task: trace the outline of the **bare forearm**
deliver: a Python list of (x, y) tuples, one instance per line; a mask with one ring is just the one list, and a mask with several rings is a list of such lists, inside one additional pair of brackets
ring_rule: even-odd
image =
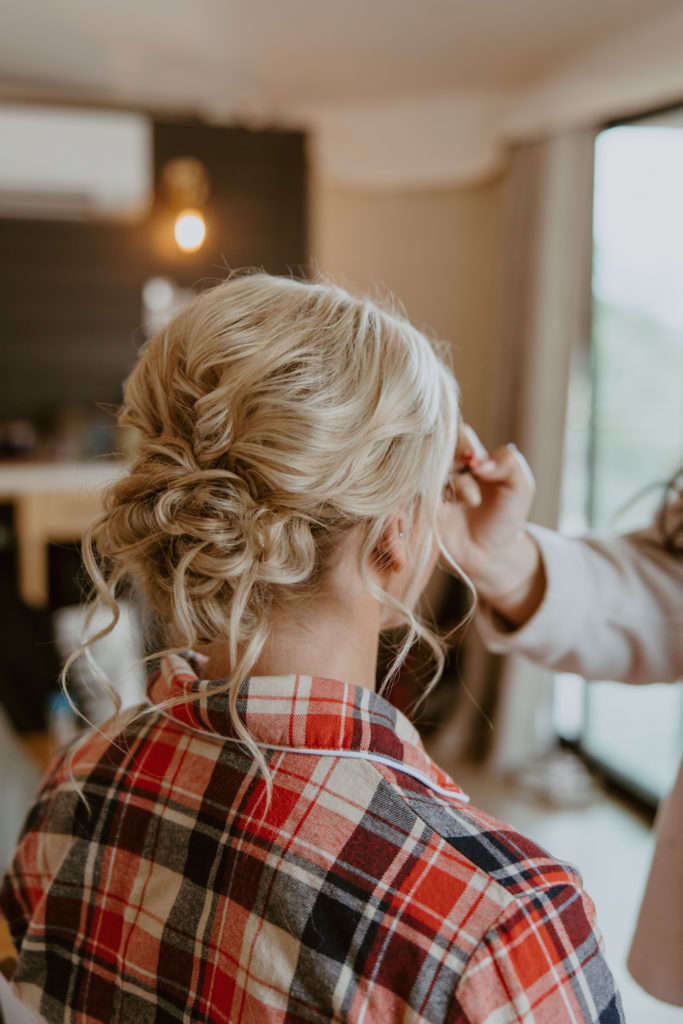
[(546, 589), (546, 578), (540, 550), (531, 535), (524, 530), (520, 530), (518, 536), (483, 564), (480, 571), (471, 571), (470, 575), (481, 600), (487, 604), (513, 629), (524, 625), (540, 605)]

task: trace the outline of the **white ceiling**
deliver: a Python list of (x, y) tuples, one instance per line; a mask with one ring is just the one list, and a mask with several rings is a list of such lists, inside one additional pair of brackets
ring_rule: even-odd
[(0, 37), (0, 97), (66, 99), (198, 114), (217, 120), (285, 118), (310, 103), (343, 104), (523, 87), (581, 59), (582, 53), (623, 32), (632, 31), (681, 6), (680, 0), (362, 0), (58, 0), (5, 0)]
[(683, 0), (57, 0), (5, 0), (0, 23), (0, 100), (65, 102), (199, 117), (218, 123), (305, 128), (309, 133), (312, 159), (321, 178), (346, 186), (392, 188), (451, 185), (480, 180), (500, 168), (509, 141), (583, 125), (592, 125), (683, 100)]

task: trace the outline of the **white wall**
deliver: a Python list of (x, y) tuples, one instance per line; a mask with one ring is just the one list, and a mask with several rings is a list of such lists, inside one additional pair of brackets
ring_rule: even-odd
[(411, 320), (421, 327), (426, 327), (452, 344), (455, 373), (462, 387), (464, 415), (485, 434), (488, 415), (488, 375), (495, 323), (498, 264), (501, 246), (503, 178), (500, 174), (482, 185), (436, 189), (418, 188), (403, 191), (353, 188), (312, 181), (311, 253), (320, 270), (334, 280), (355, 290), (374, 292), (379, 288), (388, 289), (402, 302)]

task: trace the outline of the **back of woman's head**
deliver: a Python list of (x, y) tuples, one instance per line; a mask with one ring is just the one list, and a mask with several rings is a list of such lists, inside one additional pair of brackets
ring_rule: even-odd
[(426, 560), (439, 496), (449, 471), (455, 445), (457, 402), (455, 383), (429, 341), (403, 317), (332, 286), (255, 274), (234, 278), (200, 295), (145, 346), (126, 386), (120, 422), (137, 428), (140, 446), (128, 474), (109, 491), (105, 513), (92, 532), (85, 560), (99, 590), (110, 598), (130, 579), (141, 589), (166, 646), (198, 647), (221, 640), (229, 646), (231, 666), (242, 674), (254, 664), (267, 636), (270, 609), (315, 590), (346, 532), (361, 523), (367, 524), (363, 557), (373, 548), (388, 517), (400, 506), (420, 507), (423, 541), (417, 561)]

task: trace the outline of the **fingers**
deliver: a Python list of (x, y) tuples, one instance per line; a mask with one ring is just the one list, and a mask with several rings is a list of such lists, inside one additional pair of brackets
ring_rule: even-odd
[(470, 425), (461, 421), (459, 428), (455, 456), (456, 468), (468, 465), (473, 459), (480, 460), (485, 460), (487, 457), (487, 451), (476, 433)]
[(472, 507), (476, 507), (480, 505), (482, 501), (481, 489), (475, 477), (468, 472), (461, 472), (454, 475), (450, 484), (450, 489), (453, 499), (459, 500)]
[(453, 471), (446, 494), (447, 500), (458, 500), (471, 507), (480, 506), (482, 499), (480, 487), (471, 470), (476, 463), (486, 460), (488, 454), (484, 446), (471, 426), (462, 421), (459, 426)]
[(533, 475), (525, 458), (513, 443), (501, 446), (489, 455), (476, 433), (468, 424), (462, 422), (459, 429), (453, 474), (449, 483), (447, 498), (459, 500), (474, 508), (482, 504), (482, 485), (493, 484), (516, 491), (521, 491), (533, 494), (535, 487)]
[(497, 448), (488, 458), (480, 462), (473, 462), (469, 468), (471, 473), (483, 481), (492, 482), (514, 486), (523, 482), (524, 484), (534, 486), (534, 478), (526, 459), (513, 443)]

